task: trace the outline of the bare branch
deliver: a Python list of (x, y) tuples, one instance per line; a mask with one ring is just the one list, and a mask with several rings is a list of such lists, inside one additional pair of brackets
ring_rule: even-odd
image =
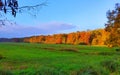
[(42, 7), (43, 6), (47, 6), (46, 2), (45, 2), (32, 6), (26, 6), (20, 7), (17, 9), (29, 8), (33, 8), (41, 6)]
[[(9, 0), (7, 1), (7, 0), (4, 0), (4, 2), (0, 0), (0, 26), (2, 26), (2, 25), (6, 25), (6, 22), (9, 22), (9, 20), (8, 19), (4, 19), (5, 17), (2, 15), (7, 13), (11, 13), (13, 16), (16, 17), (16, 15), (18, 13), (26, 12), (34, 16), (36, 16), (37, 11), (38, 12), (39, 9), (38, 8), (40, 7), (41, 9), (43, 6), (47, 6), (47, 2), (48, 0), (46, 0), (38, 4), (35, 5), (30, 5), (30, 6), (28, 5), (28, 6), (22, 6), (22, 7), (18, 7), (18, 1), (17, 0)], [(29, 12), (32, 11), (32, 13)], [(3, 17), (4, 17), (4, 18)]]

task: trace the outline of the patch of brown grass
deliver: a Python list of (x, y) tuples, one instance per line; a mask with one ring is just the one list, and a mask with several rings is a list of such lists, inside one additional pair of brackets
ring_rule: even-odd
[(55, 50), (55, 48), (43, 48), (41, 49), (50, 50)]
[(74, 52), (78, 52), (80, 51), (76, 48), (61, 48), (60, 51), (65, 51)]
[(19, 69), (22, 70), (27, 69), (29, 67), (25, 65), (22, 65), (22, 67), (21, 65)]

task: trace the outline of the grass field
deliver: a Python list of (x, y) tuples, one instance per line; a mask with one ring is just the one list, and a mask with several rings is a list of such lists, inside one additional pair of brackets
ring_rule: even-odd
[(99, 46), (89, 46), (79, 45), (75, 45), (53, 44), (38, 44), (20, 43), (0, 43), (0, 75), (120, 75), (120, 51), (116, 51), (116, 48), (110, 48)]

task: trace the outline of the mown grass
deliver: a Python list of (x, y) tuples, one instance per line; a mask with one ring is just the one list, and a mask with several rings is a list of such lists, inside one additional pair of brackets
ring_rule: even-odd
[(116, 51), (116, 48), (111, 48), (96, 46), (91, 46), (77, 45), (51, 44), (38, 44), (20, 43), (0, 43), (0, 75), (120, 75), (120, 52)]

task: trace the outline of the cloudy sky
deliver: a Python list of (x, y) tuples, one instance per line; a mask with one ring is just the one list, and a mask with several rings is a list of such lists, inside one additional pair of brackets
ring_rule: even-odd
[[(40, 35), (44, 35), (60, 33), (68, 33), (77, 31), (81, 31), (89, 29), (104, 28), (104, 24), (105, 24), (107, 20), (106, 17), (106, 11), (110, 9), (110, 10), (114, 9), (116, 3), (120, 2), (119, 0), (48, 0), (47, 2), (47, 6), (40, 8), (39, 8), (35, 11), (23, 11), (22, 13), (18, 13), (16, 17), (17, 18), (13, 18), (9, 12), (4, 18), (8, 17), (7, 18), (14, 24), (10, 25), (12, 23), (7, 22), (5, 26), (0, 27), (0, 38), (7, 37), (5, 38), (22, 37)], [(44, 0), (18, 0), (19, 2), (19, 6), (35, 5), (40, 3)], [(36, 16), (38, 17), (34, 17), (34, 14), (38, 15)]]

